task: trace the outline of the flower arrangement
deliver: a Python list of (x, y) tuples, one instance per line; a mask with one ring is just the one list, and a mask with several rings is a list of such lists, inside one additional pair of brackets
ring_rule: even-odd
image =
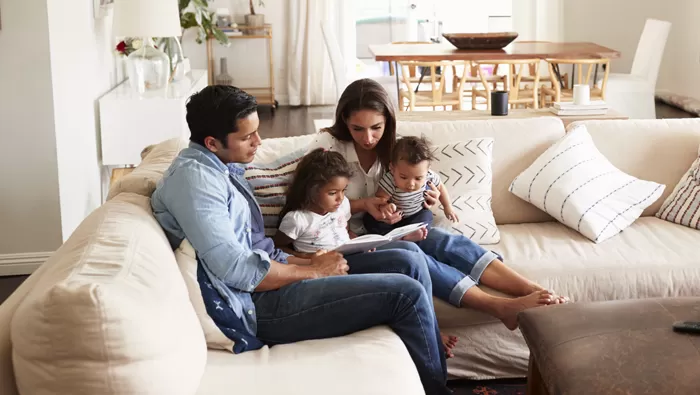
[(141, 48), (143, 45), (142, 39), (138, 38), (130, 38), (128, 37), (118, 43), (116, 47), (116, 51), (120, 54), (124, 56), (128, 56), (135, 51)]

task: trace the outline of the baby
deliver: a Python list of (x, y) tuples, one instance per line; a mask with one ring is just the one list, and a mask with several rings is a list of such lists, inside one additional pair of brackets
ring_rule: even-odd
[(387, 199), (389, 203), (382, 208), (383, 213), (389, 215), (397, 211), (402, 214), (402, 220), (392, 225), (377, 220), (367, 212), (363, 217), (364, 225), (368, 233), (385, 234), (398, 227), (424, 222), (431, 226), (433, 218), (433, 213), (425, 207), (425, 199), (426, 191), (431, 189), (432, 184), (440, 193), (440, 202), (443, 206), (446, 217), (453, 222), (457, 222), (458, 218), (453, 209), (448, 192), (438, 175), (430, 170), (430, 163), (434, 158), (430, 149), (430, 144), (427, 139), (416, 137), (404, 137), (397, 141), (391, 155), (390, 169), (382, 176), (375, 196)]

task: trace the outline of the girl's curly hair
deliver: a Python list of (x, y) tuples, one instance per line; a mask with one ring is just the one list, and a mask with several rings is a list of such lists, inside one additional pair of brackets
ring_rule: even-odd
[(318, 191), (335, 177), (341, 177), (352, 178), (352, 170), (350, 166), (343, 156), (339, 153), (325, 150), (321, 147), (305, 155), (297, 166), (293, 178), (286, 195), (286, 202), (279, 216), (280, 222), (288, 212), (300, 210), (307, 210), (312, 207), (316, 198)]

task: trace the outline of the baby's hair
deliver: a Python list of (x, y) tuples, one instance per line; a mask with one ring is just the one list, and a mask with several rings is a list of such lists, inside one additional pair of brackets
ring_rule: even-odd
[(318, 148), (312, 151), (302, 158), (297, 167), (286, 195), (286, 202), (279, 216), (280, 222), (288, 212), (299, 210), (307, 210), (311, 208), (317, 195), (318, 191), (335, 177), (341, 177), (352, 178), (352, 170), (350, 166), (343, 156), (339, 153)]
[(416, 165), (424, 161), (433, 161), (435, 158), (431, 151), (429, 140), (424, 137), (418, 137), (408, 136), (400, 139), (396, 142), (391, 155), (391, 162), (395, 164), (402, 160), (406, 161), (411, 165)]

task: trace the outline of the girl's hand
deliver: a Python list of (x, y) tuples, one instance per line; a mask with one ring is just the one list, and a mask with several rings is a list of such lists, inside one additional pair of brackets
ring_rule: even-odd
[(440, 193), (439, 191), (432, 182), (429, 182), (428, 185), (430, 189), (424, 192), (425, 197), (424, 208), (429, 209), (433, 206), (439, 201)]
[(459, 219), (457, 215), (454, 211), (452, 207), (446, 207), (444, 210), (445, 216), (451, 221), (455, 223), (459, 222)]
[(325, 250), (322, 249), (317, 251), (312, 255), (315, 256), (320, 256), (325, 254), (329, 251)]
[(375, 197), (370, 197), (365, 199), (365, 211), (374, 217), (376, 220), (384, 222), (389, 224), (393, 224), (400, 221), (402, 217), (402, 213), (396, 211), (389, 215), (385, 214), (381, 210), (383, 206), (387, 205), (387, 200), (383, 198)]

